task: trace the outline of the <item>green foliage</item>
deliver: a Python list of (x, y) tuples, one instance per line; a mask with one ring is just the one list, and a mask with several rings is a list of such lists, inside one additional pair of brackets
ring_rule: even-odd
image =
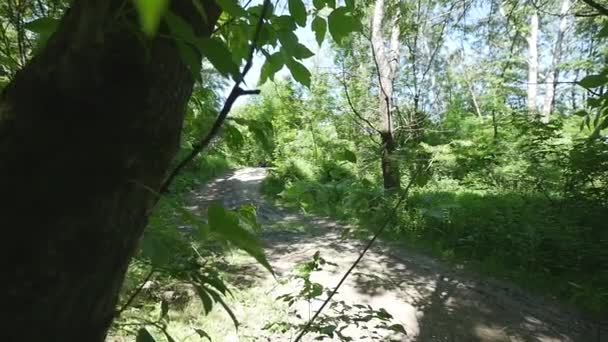
[(162, 18), (168, 7), (169, 0), (134, 0), (134, 3), (139, 15), (142, 31), (147, 35), (151, 37), (155, 35)]
[(306, 13), (306, 9), (302, 0), (289, 0), (288, 3), (290, 13), (294, 20), (298, 25), (302, 27), (306, 26), (306, 19), (307, 15)]
[(29, 22), (24, 25), (24, 28), (28, 30), (37, 34), (38, 36), (36, 43), (36, 51), (37, 51), (44, 47), (44, 46), (52, 34), (54, 33), (58, 26), (60, 20), (50, 17), (42, 17)]
[(287, 60), (286, 65), (290, 71), (296, 81), (310, 88), (311, 80), (311, 73), (307, 70), (305, 66), (295, 60)]
[(327, 23), (324, 18), (319, 17), (315, 17), (315, 18), (312, 22), (311, 27), (315, 34), (315, 38), (319, 46), (321, 45), (325, 38), (326, 33), (327, 29)]
[[(398, 213), (391, 238), (421, 247), (453, 260), (465, 260), (482, 270), (541, 288), (596, 312), (606, 311), (606, 293), (607, 274), (597, 269), (598, 261), (608, 262), (605, 246), (608, 232), (605, 228), (608, 166), (606, 162), (608, 145), (603, 139), (587, 140), (585, 133), (575, 128), (578, 116), (558, 117), (546, 124), (526, 114), (516, 112), (499, 114), (497, 136), (492, 121), (454, 110), (441, 121), (421, 121), (420, 127), (429, 132), (414, 140), (409, 136), (397, 156), (405, 166), (404, 183), (419, 166), (431, 163), (431, 168), (424, 176), (404, 209)], [(340, 107), (318, 106), (335, 101), (324, 92), (332, 83), (315, 74), (309, 90), (300, 90), (281, 83), (264, 98), (247, 108), (246, 113), (272, 119), (275, 145), (270, 175), (263, 185), (265, 193), (289, 206), (353, 222), (362, 229), (378, 227), (395, 201), (385, 194), (381, 186), (377, 146), (369, 139), (363, 139), (361, 130), (350, 130), (352, 117)]]
[(340, 7), (332, 11), (327, 20), (328, 20), (329, 31), (335, 41), (340, 44), (345, 37), (351, 32), (360, 30), (361, 26), (360, 22), (352, 13), (351, 8), (347, 7)]
[[(241, 216), (236, 212), (232, 212), (227, 210), (217, 202), (213, 202), (210, 206), (208, 211), (209, 229), (210, 233), (215, 234), (225, 241), (232, 243), (237, 247), (247, 252), (272, 273), (272, 269), (266, 258), (258, 240), (254, 234), (241, 226), (240, 220)], [(247, 216), (247, 220), (251, 220), (251, 216)], [(202, 235), (205, 235), (204, 230)]]

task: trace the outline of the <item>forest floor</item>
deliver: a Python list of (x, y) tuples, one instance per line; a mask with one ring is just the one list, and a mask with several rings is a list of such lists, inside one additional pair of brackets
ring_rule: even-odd
[[(394, 322), (403, 325), (407, 334), (391, 335), (394, 340), (407, 341), (608, 341), (608, 332), (599, 333), (597, 325), (583, 319), (581, 315), (549, 298), (527, 292), (509, 283), (481, 276), (458, 265), (445, 263), (384, 240), (378, 240), (340, 289), (333, 301), (344, 301), (350, 305), (359, 304), (370, 305), (376, 309), (383, 308), (393, 316)], [(276, 279), (252, 260), (238, 253), (228, 258), (226, 274), (233, 277), (229, 280), (237, 289), (237, 294), (230, 304), (241, 323), (239, 330), (220, 327), (230, 320), (214, 312), (205, 321), (205, 330), (225, 341), (289, 341), (293, 335), (261, 330), (263, 326), (288, 314), (285, 306), (277, 308), (275, 298), (279, 295), (289, 292), (290, 283), (278, 281), (287, 277), (297, 264), (311, 260), (316, 251), (329, 262), (321, 271), (314, 272), (310, 279), (332, 289), (361, 252), (365, 241), (343, 237), (347, 226), (325, 218), (308, 216), (273, 205), (261, 196), (260, 187), (267, 173), (264, 168), (246, 168), (230, 172), (211, 182), (192, 194), (193, 211), (203, 210), (212, 200), (221, 200), (226, 207), (235, 207), (249, 202), (257, 206), (258, 218), (263, 227), (262, 239), (267, 256), (277, 275)], [(352, 327), (344, 331), (357, 341), (370, 340), (371, 328)], [(320, 301), (296, 304), (296, 311), (305, 318), (320, 305)], [(311, 335), (303, 340), (311, 340), (315, 335)]]

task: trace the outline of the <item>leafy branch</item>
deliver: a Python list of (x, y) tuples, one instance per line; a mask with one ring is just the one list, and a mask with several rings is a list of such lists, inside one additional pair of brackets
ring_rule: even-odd
[(178, 164), (161, 185), (159, 193), (163, 194), (168, 192), (169, 188), (176, 176), (204, 150), (219, 132), (228, 115), (237, 99), (243, 95), (248, 95), (259, 94), (261, 90), (243, 90), (240, 86), (253, 64), (253, 58), (259, 41), (264, 20), (267, 11), (270, 6), (270, 0), (264, 0), (261, 12), (255, 31), (245, 65), (236, 80), (223, 106), (209, 132), (198, 142), (194, 145), (192, 151)]

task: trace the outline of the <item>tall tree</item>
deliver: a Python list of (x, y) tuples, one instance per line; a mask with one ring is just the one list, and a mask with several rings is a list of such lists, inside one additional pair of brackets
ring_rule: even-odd
[(534, 8), (530, 16), (530, 20), (529, 33), (527, 38), (528, 48), (528, 71), (527, 94), (527, 108), (532, 113), (537, 113), (537, 104), (536, 106), (538, 83), (538, 41), (539, 21), (538, 12)]
[(563, 0), (561, 6), (559, 18), (559, 24), (552, 55), (552, 62), (545, 81), (546, 89), (542, 113), (542, 119), (544, 122), (548, 122), (554, 106), (555, 100), (555, 94), (559, 73), (559, 66), (562, 55), (562, 46), (565, 33), (568, 27), (568, 15), (571, 5), (570, 0)]
[[(400, 175), (398, 162), (395, 158), (396, 143), (394, 138), (393, 101), (393, 85), (399, 60), (400, 36), (400, 31), (399, 26), (396, 21), (391, 25), (390, 35), (389, 39), (385, 39), (382, 30), (385, 19), (385, 4), (384, 0), (376, 0), (372, 21), (372, 34), (371, 38), (373, 53), (377, 67), (379, 94), (379, 101), (378, 112), (380, 127), (379, 129), (382, 143), (381, 161), (384, 189), (391, 189), (400, 188)], [(399, 12), (394, 16), (398, 18)], [(388, 52), (386, 45), (388, 45)]]
[[(194, 78), (173, 41), (160, 35), (153, 39), (143, 39), (131, 2), (116, 0), (75, 1), (42, 51), (17, 73), (0, 97), (0, 186), (4, 194), (0, 209), (4, 227), (12, 232), (5, 236), (1, 259), (12, 264), (4, 267), (6, 277), (2, 283), (3, 311), (11, 314), (10, 328), (2, 331), (5, 341), (55, 340), (60, 341), (102, 341), (113, 318), (117, 298), (129, 260), (134, 254), (157, 195), (148, 189), (158, 190), (178, 148), (184, 110), (194, 83)], [(191, 2), (173, 1), (170, 9), (189, 23), (199, 37), (209, 37), (221, 12), (213, 1), (202, 2), (207, 21), (203, 22)]]
[[(310, 87), (310, 72), (298, 61), (313, 56), (292, 31), (306, 25), (307, 11), (302, 0), (290, 0), (290, 16), (276, 15), (270, 0), (244, 9), (238, 2), (214, 1), (184, 1), (74, 0), (57, 25), (54, 18), (39, 18), (29, 23), (31, 29), (40, 30), (41, 49), (12, 79), (0, 96), (0, 185), (4, 194), (0, 212), (5, 227), (11, 227), (11, 237), (2, 250), (7, 279), (0, 287), (5, 311), (12, 313), (4, 340), (102, 341), (115, 314), (115, 306), (128, 263), (136, 252), (149, 216), (161, 193), (168, 191), (172, 180), (192, 161), (220, 130), (234, 102), (240, 95), (259, 93), (240, 89), (256, 51), (262, 50), (267, 58), (261, 72), (263, 80), (271, 77), (285, 65), (298, 82)], [(200, 78), (200, 63), (203, 56), (223, 75), (232, 77), (235, 82), (209, 131), (194, 144), (191, 151), (169, 172), (179, 146), (185, 109), (196, 79)], [(317, 25), (317, 39), (322, 42), (326, 28), (338, 43), (350, 32), (359, 29), (352, 2), (340, 7), (334, 3), (316, 3), (315, 20), (326, 23), (321, 31)], [(0, 23), (0, 38), (7, 38), (4, 23)], [(318, 16), (326, 7), (330, 8), (327, 19)]]

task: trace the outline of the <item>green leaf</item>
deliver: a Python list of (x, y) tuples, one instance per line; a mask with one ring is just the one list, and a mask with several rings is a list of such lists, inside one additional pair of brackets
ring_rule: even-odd
[(198, 295), (202, 302), (205, 313), (206, 314), (210, 313), (213, 307), (213, 302), (208, 292), (209, 292), (205, 287), (201, 286), (196, 286), (196, 291)]
[(317, 283), (312, 283), (312, 285), (307, 297), (311, 299), (320, 296), (323, 292), (323, 287), (321, 284)]
[(197, 52), (194, 48), (187, 44), (178, 41), (176, 44), (178, 48), (180, 55), (182, 59), (189, 69), (192, 76), (195, 80), (200, 81), (201, 79), (201, 60)]
[(231, 75), (234, 79), (238, 78), (240, 73), (238, 65), (233, 60), (231, 52), (229, 51), (224, 42), (216, 38), (201, 38), (198, 42), (198, 46), (201, 52), (213, 65), (222, 75)]
[(136, 338), (136, 342), (154, 342), (156, 341), (153, 337), (147, 330), (147, 329), (142, 327), (142, 328), (139, 329)]
[(295, 30), (296, 30), (296, 24), (293, 18), (289, 16), (283, 15), (281, 16), (276, 16), (272, 17), (271, 22), (276, 31), (286, 31), (291, 32)]
[(319, 332), (326, 335), (332, 338), (337, 327), (336, 325), (326, 325), (328, 326), (324, 326), (319, 329)]
[(209, 293), (213, 298), (216, 302), (220, 303), (220, 304), (228, 314), (232, 320), (235, 327), (237, 328), (239, 327), (239, 323), (234, 313), (230, 308), (225, 302), (221, 296), (221, 295), (216, 292), (212, 291), (209, 291)]
[(228, 123), (224, 125), (225, 133), (225, 140), (229, 148), (233, 150), (237, 150), (241, 148), (245, 142), (244, 138), (242, 134), (238, 128), (231, 124)]
[(41, 18), (25, 24), (24, 27), (28, 30), (37, 34), (36, 45), (33, 51), (36, 55), (46, 44), (48, 40), (51, 36), (56, 30), (59, 24), (59, 20), (49, 17)]
[(300, 83), (309, 88), (311, 84), (311, 74), (306, 67), (302, 64), (292, 59), (287, 61), (287, 66), (295, 80)]
[(195, 80), (200, 80), (201, 58), (197, 50), (196, 45), (197, 39), (191, 25), (179, 16), (171, 12), (167, 12), (165, 16), (165, 20), (173, 37), (174, 38), (182, 59), (189, 69)]
[(206, 11), (201, 1), (203, 0), (194, 0), (192, 1), (195, 8), (199, 14), (204, 23), (208, 23), (208, 19)]
[(204, 330), (200, 329), (195, 329), (195, 331), (199, 336), (199, 337), (208, 339), (211, 342), (212, 340), (210, 336)]
[(257, 220), (257, 214), (256, 207), (251, 204), (246, 204), (241, 206), (238, 210), (239, 220), (243, 221), (249, 225), (253, 230), (257, 231), (261, 231), (261, 226)]
[(344, 149), (340, 155), (340, 159), (348, 161), (352, 163), (356, 163), (357, 162), (357, 158), (355, 154), (355, 153), (347, 149)]
[(604, 38), (608, 37), (608, 25), (604, 25), (600, 31), (597, 35), (598, 38)]
[(297, 37), (293, 31), (279, 31), (278, 34), (279, 41), (280, 41), (282, 46), (282, 50), (289, 56), (293, 56), (296, 52), (299, 42)]
[(208, 209), (208, 219), (210, 230), (221, 238), (233, 244), (237, 247), (243, 250), (252, 256), (263, 266), (267, 269), (274, 275), (274, 272), (271, 267), (257, 238), (254, 234), (240, 226), (236, 215), (228, 211), (217, 202), (212, 202)]
[(393, 331), (402, 333), (407, 335), (407, 333), (404, 328), (401, 324), (394, 324), (390, 326), (389, 325), (388, 329)]
[(304, 59), (311, 57), (315, 54), (304, 45), (299, 43), (297, 43), (294, 48), (293, 54), (292, 56), (296, 58), (301, 60)]
[(197, 42), (197, 38), (191, 25), (185, 20), (180, 16), (168, 11), (165, 16), (165, 20), (174, 39), (195, 46)]
[(318, 16), (312, 21), (311, 27), (315, 34), (315, 37), (317, 42), (320, 47), (325, 37), (327, 29), (327, 25), (326, 20)]
[(583, 110), (579, 110), (575, 112), (574, 111), (573, 115), (583, 117), (588, 115), (587, 111)]
[[(277, 36), (276, 32), (272, 27), (272, 26), (268, 24), (264, 24), (261, 28), (259, 40), (259, 46), (270, 45), (274, 47), (276, 47), (277, 43)], [(245, 50), (248, 51), (248, 49)]]
[(169, 342), (176, 342), (176, 341), (166, 330), (162, 330), (164, 334), (168, 341)]
[(604, 85), (608, 82), (608, 77), (605, 75), (588, 75), (582, 79), (578, 82), (582, 87), (590, 89), (591, 88), (595, 88)]
[(238, 0), (216, 0), (217, 4), (222, 8), (222, 10), (234, 17), (241, 17), (246, 15), (246, 11), (240, 6)]
[(263, 84), (269, 79), (273, 80), (275, 74), (283, 68), (284, 64), (283, 53), (277, 52), (273, 54), (268, 56), (262, 67), (259, 81), (259, 85)]
[(50, 17), (44, 17), (29, 22), (24, 25), (24, 28), (32, 32), (36, 33), (40, 35), (45, 35), (50, 36), (57, 28), (59, 24), (60, 20)]
[(288, 3), (289, 11), (294, 20), (298, 25), (302, 27), (306, 26), (306, 21), (307, 15), (305, 6), (302, 0), (288, 0)]
[(160, 22), (168, 7), (168, 0), (134, 0), (135, 7), (139, 15), (140, 20), (140, 24), (143, 32), (150, 37), (154, 36), (156, 33)]
[(418, 175), (417, 175), (414, 183), (419, 187), (424, 187), (430, 180), (432, 176), (431, 176), (430, 172), (422, 172)]
[(257, 122), (252, 122), (248, 127), (248, 128), (254, 136), (256, 141), (258, 141), (262, 146), (265, 152), (269, 153), (267, 154), (272, 154), (273, 150), (273, 147), (271, 142), (268, 138), (267, 134), (267, 130), (257, 124)]
[(598, 97), (600, 98), (594, 97), (589, 97), (587, 100), (587, 106), (591, 107), (592, 108), (597, 108), (601, 106), (602, 106), (603, 100), (604, 100), (603, 97)]
[(350, 8), (351, 9), (355, 7), (355, 0), (345, 0), (345, 3), (346, 7)]
[(232, 295), (231, 291), (230, 291), (219, 277), (218, 274), (210, 274), (207, 276), (204, 275), (200, 276), (200, 280), (201, 284), (207, 284), (211, 286), (218, 291), (224, 295), (228, 294)]
[(325, 0), (326, 3), (329, 7), (334, 8), (336, 7), (336, 0)]
[(322, 10), (325, 6), (326, 2), (325, 0), (313, 0), (313, 5), (318, 11)]
[(377, 317), (381, 319), (386, 319), (384, 320), (392, 319), (393, 317), (392, 315), (387, 312), (384, 308), (380, 308), (377, 312)]
[(143, 257), (150, 260), (151, 264), (154, 266), (162, 266), (166, 265), (169, 261), (171, 257), (170, 246), (169, 247), (170, 241), (167, 241), (162, 234), (156, 234), (149, 230), (144, 234), (141, 250)]
[(298, 59), (303, 59), (308, 58), (314, 55), (307, 47), (299, 42), (297, 36), (291, 31), (280, 31), (278, 35), (280, 41), (282, 46), (281, 51), (288, 57), (294, 57)]
[(343, 38), (347, 36), (349, 33), (354, 32), (360, 30), (360, 21), (352, 15), (347, 7), (339, 7), (330, 13), (328, 17), (328, 21), (329, 31), (332, 37), (336, 43), (340, 44)]

